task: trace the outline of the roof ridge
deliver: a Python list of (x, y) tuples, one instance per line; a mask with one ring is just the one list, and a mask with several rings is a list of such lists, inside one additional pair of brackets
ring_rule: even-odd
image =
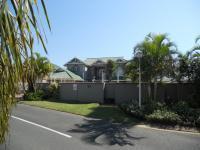
[(85, 58), (88, 59), (93, 59), (106, 58), (125, 58), (123, 56), (120, 56), (116, 57), (97, 57)]

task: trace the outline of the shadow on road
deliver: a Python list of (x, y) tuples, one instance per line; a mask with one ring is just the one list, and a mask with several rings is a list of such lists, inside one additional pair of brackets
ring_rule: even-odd
[(128, 128), (134, 125), (132, 124), (113, 123), (112, 121), (101, 120), (89, 119), (85, 119), (85, 123), (83, 124), (76, 124), (75, 127), (76, 128), (66, 132), (77, 133), (83, 133), (82, 139), (83, 141), (91, 144), (95, 144), (104, 145), (104, 144), (109, 145), (114, 145), (116, 144), (122, 146), (129, 145), (133, 146), (135, 140), (140, 140), (144, 138), (145, 137), (135, 137), (133, 136), (128, 133)]

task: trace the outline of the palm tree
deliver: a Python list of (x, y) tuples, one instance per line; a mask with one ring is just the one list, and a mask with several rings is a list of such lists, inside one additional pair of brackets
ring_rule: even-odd
[(37, 71), (36, 71), (38, 75), (37, 76), (37, 80), (42, 80), (45, 76), (49, 75), (49, 73), (53, 71), (53, 67), (49, 60), (45, 57), (42, 57), (39, 53), (35, 53), (36, 57)]
[(200, 36), (198, 36), (195, 41), (196, 45), (194, 46), (190, 52), (191, 57), (200, 57), (200, 44), (198, 43), (200, 40)]
[(27, 71), (25, 73), (24, 77), (28, 84), (28, 91), (30, 92), (34, 92), (35, 90), (36, 83), (37, 81), (39, 82), (52, 71), (52, 66), (50, 62), (46, 57), (42, 57), (39, 53), (34, 53), (34, 55), (26, 60), (24, 63), (25, 69), (27, 69)]
[(150, 85), (153, 79), (154, 85), (154, 100), (156, 99), (157, 91), (157, 86), (158, 78), (161, 82), (164, 76), (169, 76), (173, 74), (173, 69), (171, 68), (174, 68), (173, 63), (174, 62), (173, 58), (173, 54), (177, 54), (176, 45), (172, 42), (170, 40), (167, 35), (168, 34), (153, 34), (151, 33), (146, 36), (144, 41), (138, 44), (134, 47), (134, 52), (135, 56), (139, 51), (142, 55), (141, 62), (142, 73), (145, 81), (149, 82), (149, 97), (151, 92)]
[(182, 82), (182, 80), (186, 78), (189, 79), (189, 71), (188, 73), (190, 61), (189, 56), (190, 56), (190, 52), (185, 52), (187, 53), (183, 54), (180, 53), (177, 58), (177, 64), (175, 68), (176, 75), (176, 79), (178, 82)]
[(0, 111), (0, 144), (5, 140), (5, 136), (8, 131), (8, 123), (10, 111), (15, 101), (15, 95), (18, 88), (18, 83), (21, 82), (23, 73), (25, 71), (23, 68), (23, 61), (32, 55), (34, 50), (33, 49), (34, 38), (35, 36), (42, 44), (46, 52), (45, 42), (43, 40), (41, 30), (41, 22), (38, 22), (39, 15), (35, 15), (37, 10), (39, 13), (39, 8), (38, 3), (41, 2), (44, 13), (49, 27), (50, 29), (50, 25), (45, 5), (43, 0), (38, 1), (36, 0), (0, 0)]
[(186, 52), (186, 54), (182, 55), (184, 54), (179, 54), (178, 58), (178, 62), (179, 64), (177, 68), (178, 68), (178, 81), (182, 81), (180, 80), (185, 77), (186, 79), (187, 77), (188, 81), (192, 82), (194, 79), (194, 74), (198, 74), (194, 72), (199, 69), (198, 68), (200, 60), (200, 46), (198, 42), (199, 42), (200, 38), (200, 36), (198, 36), (195, 40), (196, 45), (190, 50)]

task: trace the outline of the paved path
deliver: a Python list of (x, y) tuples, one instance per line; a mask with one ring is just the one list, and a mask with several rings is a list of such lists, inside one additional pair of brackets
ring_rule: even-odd
[[(61, 112), (50, 110), (19, 104), (14, 110), (12, 114), (13, 116), (10, 121), (11, 129), (6, 144), (6, 149), (9, 150), (200, 150), (200, 135), (172, 132), (160, 131), (149, 129), (140, 128), (133, 125), (129, 125), (119, 124), (108, 122), (96, 119), (91, 119), (79, 116)], [(0, 150), (5, 150), (5, 144), (0, 145)]]

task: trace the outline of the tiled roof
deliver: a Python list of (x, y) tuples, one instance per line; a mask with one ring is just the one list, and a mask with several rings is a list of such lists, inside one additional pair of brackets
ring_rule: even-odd
[(75, 74), (68, 70), (66, 70), (54, 64), (52, 64), (53, 66), (53, 72), (49, 74), (51, 75), (49, 77), (52, 81), (53, 79), (56, 80), (60, 79), (64, 80), (75, 81), (73, 80), (78, 81), (83, 81), (83, 79), (79, 76)]
[(64, 69), (55, 64), (52, 64), (53, 70), (53, 72), (59, 72), (64, 71)]

